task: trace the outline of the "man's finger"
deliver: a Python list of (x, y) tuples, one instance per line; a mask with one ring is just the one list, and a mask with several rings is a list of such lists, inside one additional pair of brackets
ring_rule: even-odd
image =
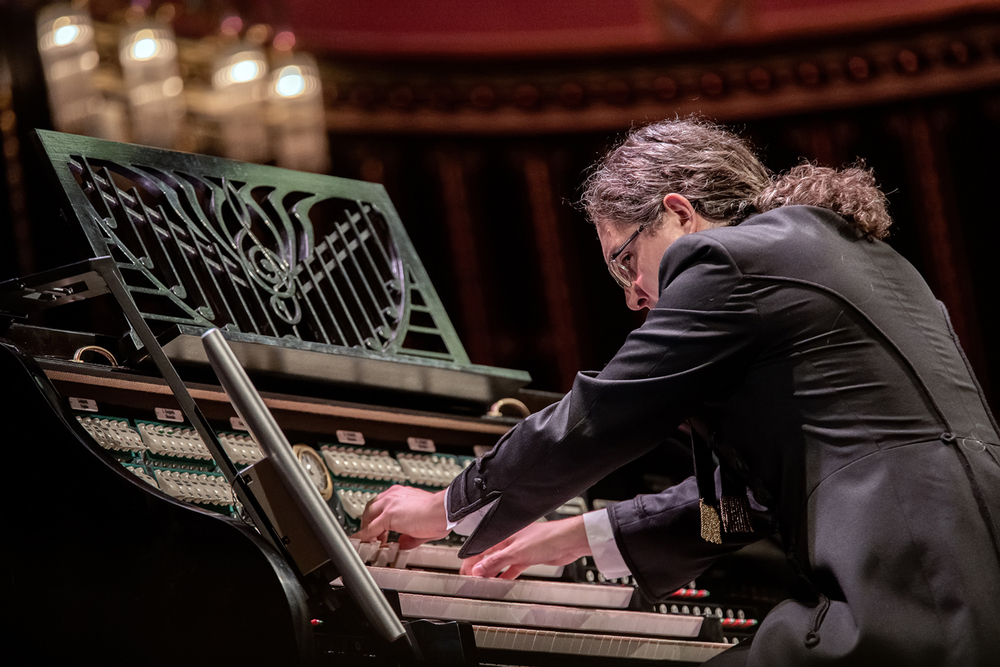
[(366, 527), (372, 520), (382, 513), (374, 507), (375, 503), (379, 500), (379, 496), (376, 496), (368, 501), (363, 511), (361, 521), (362, 528)]
[(492, 554), (488, 555), (472, 568), (472, 572), (474, 576), (487, 577), (496, 577), (507, 564), (505, 549)]
[(379, 537), (384, 534), (387, 535), (388, 531), (383, 525), (385, 521), (383, 515), (378, 515), (366, 522), (363, 520), (361, 528), (352, 536), (364, 541), (370, 541)]
[(489, 572), (487, 568), (485, 563), (481, 562), (474, 565), (471, 570), (471, 575), (478, 577), (488, 577), (492, 576)]
[(400, 550), (406, 550), (413, 549), (423, 544), (429, 540), (425, 539), (412, 537), (401, 533), (398, 540)]
[(485, 554), (477, 554), (463, 560), (460, 567), (460, 575), (473, 576), (472, 574), (474, 566), (481, 562)]
[(498, 576), (502, 579), (512, 580), (516, 578), (527, 569), (528, 565), (515, 564), (510, 566)]

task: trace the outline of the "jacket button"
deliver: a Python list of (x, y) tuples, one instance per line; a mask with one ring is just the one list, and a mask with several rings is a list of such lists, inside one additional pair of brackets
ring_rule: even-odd
[(481, 477), (476, 477), (473, 481), (476, 487), (482, 490), (486, 490), (486, 485), (485, 480)]
[(944, 432), (940, 437), (941, 441), (947, 444), (951, 444), (956, 441), (956, 437), (953, 433), (949, 432)]
[(985, 443), (979, 440), (972, 438), (962, 438), (959, 443), (967, 450), (971, 452), (980, 452), (985, 451), (986, 447)]

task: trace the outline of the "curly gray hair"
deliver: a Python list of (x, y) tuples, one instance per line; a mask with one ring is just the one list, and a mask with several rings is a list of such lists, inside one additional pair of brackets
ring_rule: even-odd
[(658, 226), (663, 210), (663, 197), (674, 192), (687, 198), (700, 214), (717, 225), (736, 225), (755, 213), (787, 205), (810, 205), (831, 209), (850, 222), (860, 237), (872, 240), (886, 237), (892, 221), (888, 214), (885, 194), (877, 187), (873, 174), (863, 164), (839, 170), (804, 163), (776, 177), (759, 160), (748, 144), (734, 133), (716, 124), (700, 118), (683, 118), (658, 122), (632, 130), (621, 143), (597, 163), (585, 183), (581, 204), (594, 224)]

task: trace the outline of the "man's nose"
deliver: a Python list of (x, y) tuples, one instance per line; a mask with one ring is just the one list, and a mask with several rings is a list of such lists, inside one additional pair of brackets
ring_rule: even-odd
[(636, 281), (631, 286), (625, 290), (626, 301), (629, 308), (635, 311), (639, 311), (649, 307), (649, 298), (641, 288)]

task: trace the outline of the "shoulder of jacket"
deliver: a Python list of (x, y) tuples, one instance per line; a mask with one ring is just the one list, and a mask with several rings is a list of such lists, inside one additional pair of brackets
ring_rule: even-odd
[(790, 257), (806, 258), (829, 253), (830, 249), (842, 243), (849, 243), (849, 239), (840, 233), (840, 228), (848, 223), (832, 211), (816, 207), (800, 206), (786, 206), (752, 216), (739, 225), (718, 227), (683, 236), (667, 249), (661, 262), (661, 287), (695, 264), (713, 263), (720, 266), (728, 264), (738, 274), (780, 273), (780, 266)]

